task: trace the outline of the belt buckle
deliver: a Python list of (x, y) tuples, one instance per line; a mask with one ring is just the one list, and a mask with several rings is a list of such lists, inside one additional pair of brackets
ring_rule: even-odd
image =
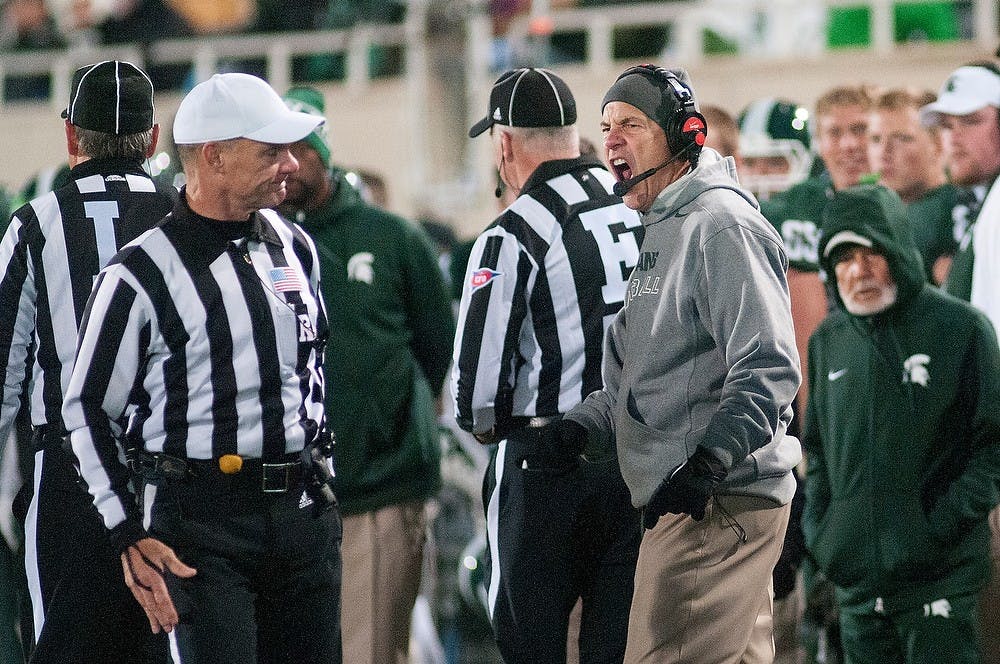
[(261, 488), (263, 493), (284, 493), (288, 491), (291, 484), (293, 463), (280, 463), (276, 464), (268, 463), (262, 463), (262, 481)]
[(183, 480), (188, 478), (190, 473), (190, 467), (187, 460), (160, 453), (162, 454), (152, 454), (151, 470), (154, 476), (169, 480)]

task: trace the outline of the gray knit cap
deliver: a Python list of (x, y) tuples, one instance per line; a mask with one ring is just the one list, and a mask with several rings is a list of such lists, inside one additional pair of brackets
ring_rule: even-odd
[[(622, 76), (615, 82), (604, 96), (601, 107), (602, 113), (608, 102), (621, 101), (629, 104), (642, 111), (666, 130), (668, 121), (681, 105), (677, 96), (662, 77), (652, 70), (645, 70), (635, 67), (634, 72)], [(689, 75), (685, 69), (668, 69), (667, 71), (671, 74), (691, 92), (692, 100), (696, 102)]]

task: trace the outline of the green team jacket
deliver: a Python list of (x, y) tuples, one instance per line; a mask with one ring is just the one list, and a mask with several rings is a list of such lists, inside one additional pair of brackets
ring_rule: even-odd
[(921, 198), (907, 205), (907, 213), (914, 240), (923, 260), (925, 272), (929, 280), (932, 276), (933, 263), (940, 257), (954, 254), (958, 246), (955, 236), (955, 208), (958, 204), (956, 188), (950, 184), (944, 184), (929, 191)]
[(833, 188), (828, 176), (825, 174), (809, 178), (761, 203), (761, 212), (778, 232), (782, 239), (790, 267), (805, 272), (815, 272), (819, 270), (817, 249), (819, 240), (822, 215), (825, 208), (833, 194)]
[[(820, 268), (817, 251), (823, 212), (833, 194), (833, 188), (827, 175), (811, 177), (761, 203), (761, 211), (782, 237), (789, 260), (789, 265), (801, 271), (814, 272)], [(926, 274), (930, 277), (934, 261), (940, 256), (953, 254), (957, 247), (954, 231), (953, 209), (957, 204), (955, 186), (945, 184), (928, 192), (925, 196), (907, 207), (913, 238), (922, 257)]]
[[(886, 256), (898, 289), (897, 303), (880, 314), (862, 318), (847, 313), (837, 293), (837, 308), (818, 328), (809, 342), (810, 392), (802, 440), (808, 461), (803, 527), (808, 551), (835, 586), (842, 610), (861, 612), (879, 606), (886, 612), (915, 607), (949, 595), (978, 591), (989, 575), (989, 532), (986, 515), (997, 502), (1000, 473), (1000, 357), (996, 337), (986, 317), (971, 306), (927, 284), (908, 229), (899, 198), (894, 219), (879, 219), (867, 213), (825, 219), (820, 254), (831, 236), (846, 228), (872, 240)], [(832, 279), (833, 265), (823, 264)]]
[(338, 496), (343, 514), (356, 514), (407, 501), (426, 499), (440, 487), (440, 451), (434, 399), (440, 393), (449, 363), (455, 328), (450, 302), (435, 254), (422, 230), (404, 219), (364, 203), (339, 170), (333, 170), (334, 192), (327, 204), (297, 220), (315, 241), (320, 262), (322, 292), (331, 329), (325, 360), (327, 418), (336, 437), (334, 456)]

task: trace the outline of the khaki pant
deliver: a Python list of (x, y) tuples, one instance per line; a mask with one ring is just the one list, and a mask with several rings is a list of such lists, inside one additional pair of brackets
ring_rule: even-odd
[[(655, 528), (646, 532), (641, 545), (636, 572), (634, 593), (630, 616), (625, 662), (631, 664), (767, 664), (775, 657), (770, 629), (753, 629), (762, 613), (762, 624), (767, 624), (772, 610), (771, 593), (771, 574), (781, 550), (791, 506), (776, 507), (773, 502), (751, 497), (720, 496), (710, 502), (704, 519), (698, 523), (686, 515), (667, 514), (661, 518)], [(733, 520), (745, 530), (747, 541), (741, 544)], [(724, 514), (719, 502), (733, 518)]]
[(775, 600), (773, 604), (773, 636), (775, 644), (775, 664), (796, 664), (804, 659), (806, 653), (800, 644), (800, 627), (804, 605), (803, 582), (799, 574), (795, 590), (781, 600)]
[(980, 594), (979, 605), (981, 644), (983, 655), (983, 664), (1000, 664), (1000, 505), (991, 511), (990, 515), (992, 575), (988, 584)]
[(343, 662), (354, 664), (406, 664), (408, 656), (411, 613), (419, 590), (426, 523), (423, 501), (387, 506), (378, 511), (343, 517), (343, 545), (342, 618)]

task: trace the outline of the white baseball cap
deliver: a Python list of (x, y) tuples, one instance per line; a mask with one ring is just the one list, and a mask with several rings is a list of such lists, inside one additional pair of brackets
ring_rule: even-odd
[(985, 67), (977, 66), (963, 66), (952, 73), (942, 86), (936, 101), (921, 108), (919, 113), (921, 122), (924, 126), (934, 126), (939, 123), (941, 114), (961, 116), (973, 113), (987, 106), (1000, 107), (1000, 75)]
[(836, 247), (847, 244), (859, 245), (868, 248), (872, 248), (873, 244), (872, 240), (853, 231), (849, 230), (842, 230), (833, 235), (827, 243), (824, 249), (823, 257), (828, 258)]
[(296, 142), (307, 136), (325, 120), (321, 116), (290, 110), (271, 86), (259, 77), (241, 73), (214, 74), (210, 79), (195, 86), (183, 99), (174, 118), (173, 139), (176, 144), (196, 144), (240, 138), (244, 138), (270, 144), (288, 144)]

